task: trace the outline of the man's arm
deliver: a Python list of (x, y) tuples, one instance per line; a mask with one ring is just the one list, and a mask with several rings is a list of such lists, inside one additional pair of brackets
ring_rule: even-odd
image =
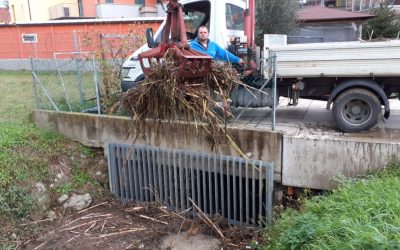
[(216, 49), (216, 57), (222, 60), (231, 62), (232, 63), (240, 63), (240, 58), (234, 55), (228, 51), (220, 47), (218, 44), (214, 43), (214, 45)]

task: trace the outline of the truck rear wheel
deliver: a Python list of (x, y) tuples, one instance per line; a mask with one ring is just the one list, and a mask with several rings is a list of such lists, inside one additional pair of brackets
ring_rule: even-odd
[(354, 88), (345, 91), (339, 95), (336, 99), (334, 103), (333, 110), (333, 115), (337, 125), (339, 129), (345, 132), (358, 132), (369, 129), (377, 124), (379, 116), (381, 115), (381, 104), (378, 98), (371, 92), (367, 90), (358, 88)]

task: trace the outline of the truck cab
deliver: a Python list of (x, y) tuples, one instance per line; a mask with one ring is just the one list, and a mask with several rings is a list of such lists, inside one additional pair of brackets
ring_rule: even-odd
[[(183, 5), (184, 19), (188, 40), (190, 41), (196, 39), (198, 28), (201, 26), (207, 26), (209, 30), (209, 38), (220, 46), (224, 48), (228, 46), (232, 37), (244, 37), (244, 22), (243, 13), (246, 8), (246, 0), (183, 0), (179, 2)], [(140, 66), (138, 55), (143, 52), (149, 50), (148, 44), (144, 44), (136, 51), (123, 63), (121, 89), (124, 92), (133, 87), (144, 78), (142, 70)], [(164, 21), (154, 35), (154, 39), (156, 43), (160, 43), (165, 23), (165, 19)]]

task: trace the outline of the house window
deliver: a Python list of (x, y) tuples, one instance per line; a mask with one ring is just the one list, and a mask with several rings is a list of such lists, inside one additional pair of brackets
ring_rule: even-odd
[(37, 40), (37, 35), (36, 33), (32, 33), (28, 34), (26, 33), (21, 35), (22, 39), (22, 42), (25, 43), (37, 43), (38, 39)]
[(70, 11), (68, 7), (63, 7), (64, 18), (65, 17), (69, 17), (70, 15)]
[(105, 3), (113, 3), (113, 0), (106, 0)]
[(144, 3), (145, 5), (144, 0), (135, 0), (135, 4), (140, 5), (144, 5)]

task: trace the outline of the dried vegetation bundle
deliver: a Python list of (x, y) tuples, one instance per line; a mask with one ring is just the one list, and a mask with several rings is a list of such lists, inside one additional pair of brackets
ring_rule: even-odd
[(132, 115), (134, 122), (135, 129), (143, 132), (146, 121), (154, 122), (153, 124), (163, 121), (167, 124), (173, 126), (179, 124), (194, 124), (196, 128), (201, 127), (205, 130), (212, 148), (219, 145), (222, 141), (227, 142), (235, 147), (239, 150), (226, 129), (226, 124), (228, 119), (233, 116), (229, 108), (229, 97), (231, 90), (241, 83), (238, 74), (230, 65), (213, 62), (211, 66), (210, 74), (206, 77), (194, 78), (180, 78), (177, 76), (179, 69), (173, 57), (167, 54), (160, 64), (152, 65), (151, 73), (136, 87), (128, 91), (122, 98), (121, 104), (123, 109)]

